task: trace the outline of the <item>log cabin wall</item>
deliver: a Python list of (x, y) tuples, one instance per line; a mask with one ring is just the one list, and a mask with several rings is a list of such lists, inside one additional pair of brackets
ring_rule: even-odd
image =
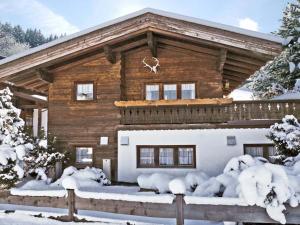
[[(102, 167), (102, 159), (112, 159), (112, 175), (114, 179), (116, 169), (117, 145), (117, 140), (115, 127), (119, 124), (119, 110), (114, 105), (114, 101), (120, 100), (120, 59), (114, 64), (109, 63), (104, 57), (100, 57), (89, 62), (75, 66), (66, 70), (54, 73), (54, 81), (49, 88), (49, 118), (48, 122), (50, 132), (54, 134), (67, 145), (71, 154), (71, 160), (70, 164), (75, 165), (75, 147), (80, 146), (93, 147), (93, 166)], [(96, 100), (90, 102), (80, 101), (76, 101), (74, 97), (74, 82), (79, 81), (93, 81), (96, 92)], [(109, 138), (109, 144), (100, 146), (100, 136), (105, 136)], [(82, 166), (77, 164), (76, 166)]]
[(196, 85), (196, 98), (218, 98), (223, 96), (222, 89), (222, 75), (216, 70), (217, 61), (217, 57), (205, 54), (197, 53), (193, 54), (188, 51), (180, 50), (174, 47), (168, 47), (167, 49), (161, 48), (157, 48), (157, 57), (159, 60), (160, 66), (158, 69), (158, 73), (149, 72), (150, 68), (145, 68), (142, 62), (145, 56), (146, 58), (146, 62), (150, 64), (155, 64), (151, 58), (152, 56), (149, 48), (145, 47), (129, 51), (125, 55), (125, 91), (124, 95), (126, 96), (124, 100), (145, 100), (145, 85), (153, 83), (179, 83), (194, 82)]

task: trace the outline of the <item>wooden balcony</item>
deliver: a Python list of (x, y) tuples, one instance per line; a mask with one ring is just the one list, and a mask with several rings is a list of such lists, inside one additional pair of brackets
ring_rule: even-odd
[(228, 123), (236, 121), (271, 120), (281, 120), (286, 114), (291, 114), (300, 119), (300, 100), (279, 100), (257, 101), (233, 101), (230, 99), (219, 99), (203, 100), (198, 99), (194, 100), (188, 100), (188, 102), (181, 100), (166, 102), (168, 101), (129, 101), (117, 102), (114, 104), (120, 108), (121, 118), (121, 124), (126, 125), (166, 124), (189, 124), (212, 123)]

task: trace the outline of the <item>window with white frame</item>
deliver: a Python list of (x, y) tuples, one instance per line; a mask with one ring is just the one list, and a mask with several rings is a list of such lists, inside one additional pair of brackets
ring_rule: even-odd
[(164, 87), (164, 99), (167, 100), (172, 100), (177, 99), (177, 85), (175, 84), (165, 84)]
[(188, 84), (181, 84), (181, 99), (195, 99), (195, 83), (190, 83)]
[(93, 148), (91, 147), (76, 147), (76, 162), (79, 163), (92, 163)]
[(94, 98), (94, 86), (93, 82), (88, 82), (84, 83), (76, 83), (76, 100), (80, 101), (93, 100)]
[(144, 147), (140, 149), (140, 161), (139, 159), (140, 165), (145, 166), (150, 166), (154, 165), (154, 148), (148, 147), (150, 148), (146, 147)]
[(165, 147), (163, 148), (159, 148), (159, 164), (162, 165), (169, 166), (174, 165), (174, 149), (169, 147)]
[(160, 96), (159, 91), (159, 85), (146, 85), (146, 100), (159, 100)]
[(194, 148), (190, 147), (179, 147), (178, 149), (178, 153), (179, 165), (193, 165), (194, 161)]

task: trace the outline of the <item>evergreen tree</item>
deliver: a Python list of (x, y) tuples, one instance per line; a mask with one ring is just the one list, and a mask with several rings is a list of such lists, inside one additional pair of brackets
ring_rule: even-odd
[(62, 162), (66, 160), (67, 158), (65, 153), (63, 153), (63, 147), (57, 142), (56, 137), (52, 136), (49, 132), (47, 136), (43, 129), (41, 129), (38, 137), (32, 137), (33, 143), (33, 148), (27, 152), (24, 158), (25, 166), (25, 174), (30, 175), (37, 176), (38, 180), (39, 179), (47, 180), (47, 174), (51, 168), (55, 166), (56, 162), (60, 161)]
[(0, 91), (0, 188), (9, 188), (15, 185), (18, 180), (24, 176), (24, 172), (22, 168), (22, 161), (26, 151), (33, 147), (28, 140), (28, 138), (24, 132), (24, 121), (20, 117), (20, 110), (14, 107), (12, 103), (12, 94), (8, 88), (7, 88)]
[(276, 33), (286, 40), (283, 42), (284, 48), (282, 53), (273, 60), (269, 62), (252, 76), (253, 81), (251, 83), (249, 87), (253, 92), (255, 97), (264, 99), (265, 98), (271, 98), (275, 96), (280, 95), (289, 91), (294, 87), (296, 80), (300, 78), (300, 0), (298, 0), (294, 3), (289, 3), (285, 10), (283, 14), (282, 24), (280, 28)]
[(268, 135), (266, 136), (271, 140), (272, 140), (275, 146), (276, 152), (276, 154), (280, 160), (284, 160), (285, 158), (293, 156), (297, 156), (300, 152), (300, 125), (298, 121), (294, 116), (291, 115), (287, 115), (282, 119), (282, 123), (276, 123), (270, 127), (270, 130)]

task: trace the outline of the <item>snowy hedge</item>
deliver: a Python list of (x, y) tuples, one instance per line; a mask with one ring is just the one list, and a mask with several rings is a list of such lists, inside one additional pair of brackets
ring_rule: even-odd
[[(291, 157), (285, 160), (286, 164), (282, 165), (271, 164), (265, 159), (260, 157), (254, 158), (249, 155), (243, 155), (231, 159), (224, 168), (223, 173), (215, 177), (209, 177), (200, 171), (189, 173), (184, 177), (175, 177), (169, 174), (164, 173), (144, 174), (138, 177), (138, 183), (141, 188), (149, 188), (158, 190), (161, 193), (170, 192), (178, 194), (187, 193), (187, 195), (206, 197), (217, 197), (232, 198), (232, 203), (235, 204), (237, 198), (251, 206), (255, 205), (265, 208), (271, 218), (282, 223), (286, 222), (283, 212), (285, 208), (284, 204), (289, 204), (293, 207), (298, 206), (300, 199), (300, 155), (297, 157)], [(185, 188), (183, 191), (183, 184)]]

